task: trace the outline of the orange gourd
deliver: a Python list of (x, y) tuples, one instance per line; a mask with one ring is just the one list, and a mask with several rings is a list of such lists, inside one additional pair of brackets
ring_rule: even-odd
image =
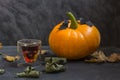
[(87, 56), (92, 53), (99, 47), (100, 41), (100, 33), (99, 31), (94, 25), (90, 26), (87, 24), (81, 24), (81, 21), (78, 22), (75, 18), (71, 12), (68, 12), (67, 14), (70, 19), (69, 21), (68, 19), (68, 26), (67, 24), (66, 28), (62, 29), (60, 28), (66, 23), (63, 21), (55, 26), (51, 32), (49, 36), (49, 45), (51, 49), (57, 56), (62, 57), (69, 59), (79, 59)]

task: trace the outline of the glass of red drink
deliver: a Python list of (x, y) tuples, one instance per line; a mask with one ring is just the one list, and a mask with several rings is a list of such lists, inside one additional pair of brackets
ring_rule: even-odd
[(20, 54), (22, 54), (23, 57), (25, 62), (28, 63), (32, 63), (36, 61), (38, 57), (41, 52), (41, 40), (33, 39), (24, 39), (17, 41), (17, 49)]

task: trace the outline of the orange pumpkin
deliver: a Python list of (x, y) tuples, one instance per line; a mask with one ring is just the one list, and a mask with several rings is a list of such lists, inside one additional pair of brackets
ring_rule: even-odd
[(75, 18), (71, 12), (68, 12), (67, 14), (70, 19), (70, 20), (67, 21), (69, 22), (65, 29), (60, 29), (65, 22), (64, 21), (56, 25), (52, 31), (51, 32), (49, 36), (49, 45), (51, 49), (56, 55), (60, 57), (64, 57), (68, 59), (79, 59), (84, 57), (87, 56), (92, 53), (99, 47), (100, 41), (100, 33), (96, 27), (94, 25), (90, 26), (87, 24), (81, 24), (81, 22), (77, 22)]

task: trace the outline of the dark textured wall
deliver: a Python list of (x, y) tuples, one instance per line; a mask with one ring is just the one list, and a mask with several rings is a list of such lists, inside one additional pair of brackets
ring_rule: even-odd
[(66, 19), (65, 13), (68, 11), (70, 11), (74, 13), (74, 14), (77, 18), (82, 17), (83, 17), (90, 20), (97, 26), (101, 33), (102, 43), (101, 41), (101, 46), (116, 46), (120, 47), (120, 4), (120, 0), (0, 0), (0, 40), (3, 44), (4, 45), (16, 45), (16, 41), (23, 38), (33, 38), (40, 39), (43, 41), (43, 45), (48, 45), (48, 37), (49, 33), (56, 24), (65, 19)]

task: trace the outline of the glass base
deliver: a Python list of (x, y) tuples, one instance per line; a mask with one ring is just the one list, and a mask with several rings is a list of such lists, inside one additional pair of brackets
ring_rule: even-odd
[(39, 66), (40, 65), (40, 61), (36, 61), (36, 62), (31, 63), (19, 62), (17, 65), (17, 67), (21, 67), (34, 66)]

